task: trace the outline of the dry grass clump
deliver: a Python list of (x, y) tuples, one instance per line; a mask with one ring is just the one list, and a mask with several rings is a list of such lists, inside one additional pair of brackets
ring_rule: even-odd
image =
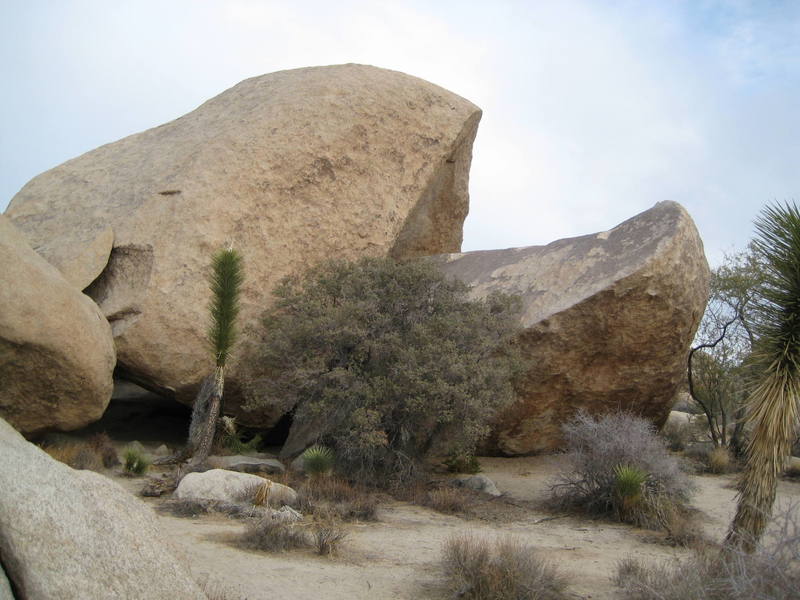
[(574, 509), (593, 514), (604, 514), (642, 526), (659, 528), (658, 515), (665, 505), (684, 506), (693, 491), (693, 485), (677, 459), (668, 452), (664, 440), (657, 435), (651, 423), (639, 417), (624, 413), (610, 414), (597, 419), (581, 411), (574, 420), (563, 427), (570, 460), (570, 469), (559, 476), (550, 488), (550, 504), (559, 510)]
[(445, 486), (428, 491), (421, 496), (419, 503), (442, 513), (461, 513), (465, 511), (469, 503), (465, 495), (464, 490), (455, 488), (449, 486)]
[(370, 493), (362, 487), (353, 485), (345, 479), (334, 476), (327, 477), (311, 477), (298, 487), (298, 506), (302, 512), (322, 514), (329, 518), (334, 517), (346, 521), (377, 521), (378, 496)]
[(244, 519), (263, 516), (265, 510), (249, 505), (223, 502), (211, 500), (189, 499), (181, 499), (173, 498), (157, 506), (156, 510), (173, 516), (185, 518), (194, 518), (213, 513), (222, 514), (237, 519)]
[(310, 547), (312, 543), (312, 539), (306, 526), (297, 522), (291, 522), (284, 520), (274, 519), (270, 515), (258, 520), (248, 523), (240, 539), (240, 544), (247, 548), (270, 552), (283, 552), (289, 550)]
[(539, 558), (532, 550), (513, 538), (505, 538), (494, 542), (468, 535), (461, 535), (450, 538), (445, 544), (443, 550), (443, 565), (452, 596), (472, 600), (557, 600), (565, 598), (566, 580), (553, 566)]
[(669, 450), (678, 452), (686, 449), (692, 438), (691, 427), (689, 424), (677, 422), (668, 422), (661, 431), (661, 435), (665, 438)]
[(735, 462), (731, 452), (727, 447), (721, 446), (717, 446), (709, 451), (706, 458), (707, 462), (707, 469), (709, 473), (720, 474), (731, 472), (735, 466)]
[(111, 439), (106, 432), (101, 432), (93, 435), (88, 439), (88, 445), (96, 452), (105, 468), (109, 469), (119, 465), (120, 461), (116, 450)]
[(103, 467), (103, 462), (102, 458), (93, 447), (88, 444), (80, 442), (71, 442), (67, 443), (43, 447), (43, 450), (54, 459), (67, 465), (74, 469), (85, 470), (102, 471)]
[(764, 544), (757, 552), (750, 554), (738, 548), (726, 547), (721, 550), (705, 546), (695, 551), (691, 557), (685, 560), (653, 565), (646, 565), (634, 559), (627, 559), (620, 563), (613, 582), (622, 589), (625, 600), (771, 600), (790, 600), (798, 598), (800, 587), (800, 527), (798, 523), (798, 511), (796, 506), (782, 515), (779, 527), (766, 539)]
[(345, 530), (331, 522), (331, 523), (317, 525), (313, 532), (313, 538), (314, 546), (318, 554), (323, 555), (330, 555), (336, 553), (340, 544), (348, 534)]

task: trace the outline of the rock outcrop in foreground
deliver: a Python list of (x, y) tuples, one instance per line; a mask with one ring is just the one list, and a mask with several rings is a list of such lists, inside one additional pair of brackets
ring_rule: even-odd
[(473, 286), (472, 296), (483, 297), (493, 291), (521, 294), (524, 303), (523, 330), (518, 339), (530, 364), (518, 388), (519, 401), (497, 420), (489, 449), (509, 456), (551, 451), (562, 444), (561, 426), (581, 408), (597, 414), (623, 408), (653, 420), (660, 427), (667, 419), (677, 388), (684, 381), (687, 351), (706, 306), (710, 274), (699, 235), (688, 213), (676, 202), (660, 202), (654, 207), (607, 232), (556, 241), (546, 246), (452, 254), (436, 258), (444, 272)]
[(50, 429), (69, 430), (82, 427), (100, 418), (105, 410), (112, 395), (115, 352), (109, 324), (93, 301), (65, 280), (59, 272), (32, 249), (25, 238), (4, 216), (0, 214), (0, 415), (22, 432), (34, 433)]
[[(231, 243), (244, 257), (246, 272), (242, 309), (243, 339), (226, 381), (226, 409), (237, 413), (235, 402), (260, 332), (260, 317), (279, 278), (327, 258), (391, 255), (399, 258), (459, 251), (468, 203), (468, 179), (472, 147), (481, 113), (475, 105), (437, 86), (405, 74), (361, 65), (343, 65), (278, 72), (244, 81), (177, 120), (99, 148), (33, 178), (12, 200), (6, 214), (31, 240), (35, 248), (97, 302), (112, 325), (120, 366), (132, 379), (156, 391), (175, 392), (180, 400), (191, 401), (196, 386), (212, 366), (204, 340), (209, 294), (206, 278), (212, 253)], [(240, 414), (240, 421), (269, 424), (269, 416)]]
[(92, 598), (153, 600), (172, 599), (199, 600), (206, 597), (167, 548), (155, 526), (156, 516), (150, 509), (115, 483), (94, 472), (74, 470), (52, 459), (40, 449), (27, 442), (5, 420), (0, 419), (0, 553), (5, 571), (19, 597), (31, 600), (84, 600)]

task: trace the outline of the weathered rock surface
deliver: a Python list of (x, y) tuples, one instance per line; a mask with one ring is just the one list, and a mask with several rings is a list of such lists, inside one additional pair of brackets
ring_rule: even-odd
[(0, 600), (14, 600), (14, 596), (8, 579), (1, 564), (0, 566)]
[(206, 278), (212, 253), (230, 243), (243, 254), (246, 270), (242, 310), (243, 340), (226, 380), (226, 409), (238, 415), (241, 423), (264, 424), (277, 416), (240, 414), (235, 403), (260, 331), (260, 315), (270, 301), (270, 292), (281, 277), (326, 258), (388, 255), (403, 257), (459, 251), (468, 202), (468, 177), (473, 141), (481, 113), (475, 105), (435, 85), (401, 73), (359, 64), (289, 70), (246, 80), (175, 121), (98, 148), (34, 178), (12, 200), (6, 213), (43, 255), (85, 285), (98, 269), (99, 257), (109, 238), (114, 242), (100, 274), (86, 289), (112, 324), (120, 366), (136, 382), (191, 402), (196, 387), (212, 365), (204, 342), (209, 294)]
[(227, 456), (210, 456), (207, 461), (217, 468), (253, 474), (283, 474), (286, 470), (284, 465), (277, 459), (270, 457), (249, 456), (241, 455), (231, 455)]
[(22, 233), (17, 230), (4, 215), (0, 215), (0, 382), (0, 415), (23, 433), (33, 433), (49, 429), (68, 430), (79, 428), (100, 419), (112, 395), (115, 354), (110, 327), (96, 304), (65, 280), (59, 272), (32, 249)]
[(47, 454), (28, 442), (6, 422), (0, 418), (0, 553), (5, 571), (20, 596), (29, 600), (59, 599), (68, 600), (84, 600), (90, 598), (159, 600), (166, 598), (199, 600), (205, 597), (166, 545), (155, 526), (156, 517), (151, 510), (115, 483), (100, 475), (89, 471), (76, 471), (50, 458)]
[(277, 505), (285, 504), (290, 505), (295, 503), (297, 499), (297, 493), (292, 488), (266, 479), (256, 475), (220, 469), (213, 469), (208, 471), (189, 473), (182, 479), (177, 488), (174, 495), (177, 499), (202, 500), (209, 500), (230, 503), (238, 503), (252, 500), (257, 488), (266, 482), (271, 483), (268, 495), (270, 504)]
[(607, 232), (556, 241), (548, 245), (447, 255), (436, 258), (444, 272), (473, 286), (473, 297), (484, 297), (493, 291), (521, 294), (524, 303), (523, 330), (518, 339), (530, 363), (518, 389), (519, 401), (498, 418), (489, 450), (510, 455), (530, 454), (558, 449), (562, 442), (560, 426), (582, 408), (594, 414), (625, 408), (654, 421), (659, 428), (667, 419), (676, 390), (685, 377), (685, 361), (690, 343), (705, 307), (710, 274), (699, 235), (688, 213), (676, 202), (662, 202)]
[(494, 497), (498, 497), (502, 495), (491, 478), (483, 474), (460, 476), (453, 479), (451, 483), (454, 487), (461, 487), (481, 492), (490, 495)]

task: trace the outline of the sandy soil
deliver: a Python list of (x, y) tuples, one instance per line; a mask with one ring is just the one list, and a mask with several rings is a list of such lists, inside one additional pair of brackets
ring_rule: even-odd
[[(627, 556), (658, 561), (686, 555), (688, 551), (659, 543), (659, 534), (620, 524), (552, 514), (530, 507), (546, 494), (548, 483), (563, 465), (563, 455), (508, 459), (481, 458), (483, 472), (495, 481), (505, 498), (486, 502), (502, 505), (498, 511), (487, 505), (486, 518), (466, 518), (444, 515), (420, 506), (397, 502), (382, 505), (377, 523), (356, 523), (347, 525), (349, 535), (337, 557), (320, 557), (309, 551), (274, 554), (245, 551), (232, 545), (243, 525), (218, 515), (187, 519), (158, 515), (159, 524), (199, 580), (209, 579), (230, 592), (230, 599), (264, 600), (278, 598), (309, 599), (445, 599), (439, 561), (442, 544), (453, 533), (472, 532), (490, 537), (511, 534), (536, 548), (566, 574), (570, 582), (569, 591), (573, 597), (597, 600), (616, 598), (616, 591), (610, 579), (619, 561)], [(723, 536), (735, 509), (734, 476), (695, 476), (698, 489), (693, 505), (700, 510), (705, 533), (717, 541)], [(800, 482), (781, 481), (778, 502), (800, 498)], [(142, 480), (118, 479), (135, 494), (141, 488)], [(160, 499), (145, 499), (155, 505)]]

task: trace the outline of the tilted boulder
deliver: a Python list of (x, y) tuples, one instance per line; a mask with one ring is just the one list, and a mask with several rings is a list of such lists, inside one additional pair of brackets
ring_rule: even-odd
[(199, 600), (207, 598), (190, 578), (186, 569), (176, 559), (156, 528), (156, 517), (152, 510), (115, 483), (103, 476), (89, 471), (76, 471), (52, 459), (44, 452), (28, 442), (6, 422), (0, 418), (0, 554), (5, 572), (19, 597), (34, 600), (57, 598), (63, 600), (85, 600), (89, 598), (159, 600), (166, 598)]
[(108, 404), (112, 394), (115, 354), (111, 330), (108, 323), (95, 303), (65, 280), (61, 273), (32, 249), (24, 235), (15, 228), (5, 216), (0, 215), (0, 383), (0, 415), (24, 433), (34, 433), (50, 429), (67, 430), (80, 428), (100, 418)]
[[(237, 411), (236, 396), (256, 353), (262, 311), (271, 303), (270, 293), (279, 279), (327, 258), (391, 255), (399, 258), (459, 251), (468, 203), (468, 178), (473, 141), (482, 112), (475, 105), (435, 85), (398, 72), (353, 64), (284, 71), (245, 80), (175, 121), (95, 149), (34, 178), (12, 200), (6, 213), (47, 259), (59, 265), (95, 299), (112, 325), (121, 369), (135, 382), (188, 401), (212, 365), (205, 342), (209, 293), (206, 279), (212, 253), (230, 244), (242, 253), (246, 270), (241, 315), (243, 338), (226, 381), (226, 410), (239, 415), (240, 422), (265, 425), (280, 415), (250, 415)], [(111, 254), (99, 259), (112, 239)]]
[(518, 341), (529, 364), (517, 388), (518, 401), (498, 418), (488, 450), (509, 455), (519, 455), (556, 450), (562, 445), (561, 426), (581, 408), (595, 414), (627, 409), (652, 420), (659, 427), (667, 420), (675, 393), (685, 378), (687, 352), (706, 305), (710, 275), (700, 238), (688, 213), (676, 202), (662, 202), (607, 232), (556, 241), (548, 245), (447, 255), (435, 258), (444, 272), (471, 285), (473, 297), (484, 297), (494, 291), (521, 294), (524, 307)]

